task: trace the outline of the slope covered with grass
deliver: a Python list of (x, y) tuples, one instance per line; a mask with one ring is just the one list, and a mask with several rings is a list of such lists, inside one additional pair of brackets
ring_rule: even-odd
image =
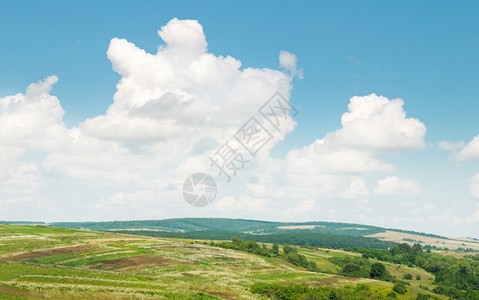
[[(340, 275), (341, 267), (331, 261), (330, 257), (355, 257), (354, 253), (313, 248), (309, 249), (298, 248), (298, 252), (317, 264), (319, 271), (313, 272), (293, 264), (280, 257), (270, 257), (214, 246), (202, 241), (135, 236), (115, 233), (104, 233), (37, 226), (0, 225), (0, 299), (39, 299), (43, 298), (62, 299), (152, 299), (164, 298), (173, 299), (259, 299), (269, 296), (258, 292), (262, 285), (295, 286), (338, 290), (338, 296), (343, 292), (360, 294), (364, 297), (357, 299), (384, 298), (392, 291), (393, 283), (365, 278), (356, 278)], [(413, 298), (420, 292), (428, 293), (421, 286), (432, 286), (432, 277), (423, 272), (421, 281), (409, 286), (405, 295), (397, 295), (401, 299)], [(386, 267), (400, 277), (405, 267), (392, 265)], [(359, 283), (369, 287), (364, 289)]]

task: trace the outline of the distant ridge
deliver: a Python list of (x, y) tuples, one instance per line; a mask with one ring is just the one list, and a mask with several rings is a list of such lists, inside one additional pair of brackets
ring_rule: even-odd
[[(171, 218), (173, 219), (94, 222), (54, 222), (50, 223), (26, 221), (0, 221), (0, 223), (19, 225), (37, 225), (95, 231), (105, 231), (153, 236), (206, 239), (229, 239), (234, 236), (240, 236), (245, 239), (261, 240), (265, 242), (273, 240), (279, 243), (284, 240), (297, 245), (320, 244), (324, 246), (328, 244), (328, 240), (335, 241), (334, 244), (350, 247), (355, 241), (359, 245), (364, 245), (368, 247), (377, 241), (381, 242), (379, 247), (386, 247), (396, 243), (420, 244), (424, 247), (439, 250), (450, 250), (479, 251), (479, 241), (472, 239), (450, 238), (434, 234), (352, 223), (315, 221), (301, 222), (284, 222), (244, 219), (216, 218)], [(290, 242), (294, 236), (296, 242)]]
[[(130, 230), (134, 229), (149, 230), (158, 230), (170, 232), (186, 232), (202, 230), (218, 230), (242, 232), (247, 232), (253, 234), (263, 234), (270, 233), (291, 232), (291, 230), (308, 230), (315, 232), (344, 235), (365, 236), (390, 230), (424, 236), (447, 239), (447, 237), (433, 234), (404, 230), (379, 227), (354, 223), (329, 222), (319, 221), (297, 222), (283, 222), (243, 219), (215, 218), (171, 218), (173, 219), (152, 220), (117, 221), (97, 222), (54, 222), (48, 225), (52, 226), (76, 229), (84, 229), (104, 231), (117, 230)], [(298, 229), (287, 229), (286, 227), (308, 226), (309, 225), (317, 225), (313, 228)]]

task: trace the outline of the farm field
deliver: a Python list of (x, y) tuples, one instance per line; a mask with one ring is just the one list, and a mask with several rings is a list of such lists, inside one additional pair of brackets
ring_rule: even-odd
[(434, 246), (440, 248), (447, 248), (452, 250), (456, 250), (459, 248), (468, 248), (477, 251), (479, 250), (479, 242), (475, 240), (465, 239), (443, 238), (426, 236), (415, 234), (400, 232), (387, 230), (384, 232), (377, 233), (366, 236), (369, 237), (376, 238), (382, 240), (395, 242), (399, 243), (403, 243), (405, 242), (410, 244), (417, 243), (424, 245)]
[[(338, 275), (340, 268), (328, 259), (332, 257), (358, 256), (358, 254), (335, 250), (312, 248), (299, 248), (299, 253), (316, 262), (321, 272), (311, 272), (290, 264), (279, 258), (270, 258), (234, 250), (211, 246), (208, 242), (182, 239), (169, 239), (75, 230), (37, 226), (11, 225), (0, 225), (0, 299), (156, 299), (160, 298), (179, 299), (260, 299), (265, 297), (252, 293), (251, 288), (254, 283), (303, 284), (310, 287), (328, 286), (328, 287), (353, 289), (360, 284), (367, 284), (378, 299), (385, 298), (392, 288), (393, 283), (363, 278), (347, 277)], [(422, 270), (394, 264), (386, 264), (390, 273), (400, 278), (404, 273), (421, 274), (422, 279), (412, 283), (406, 295), (398, 295), (399, 299), (409, 299), (419, 293), (430, 293), (425, 289), (433, 289), (433, 276)]]

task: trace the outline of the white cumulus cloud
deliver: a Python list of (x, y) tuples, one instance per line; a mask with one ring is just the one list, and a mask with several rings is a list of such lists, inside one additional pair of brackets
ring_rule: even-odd
[(380, 180), (379, 180), (377, 185), (374, 191), (376, 194), (383, 195), (404, 195), (408, 196), (417, 195), (421, 193), (421, 189), (420, 184), (416, 182), (408, 179), (401, 179), (396, 176), (389, 176), (385, 178)]
[(317, 140), (307, 147), (290, 151), (287, 157), (289, 172), (295, 174), (308, 174), (312, 177), (316, 174), (359, 174), (376, 171), (391, 171), (395, 168), (390, 164), (381, 160), (381, 155), (390, 152), (396, 152), (409, 149), (419, 149), (425, 146), (424, 137), (426, 130), (425, 125), (417, 119), (407, 118), (403, 108), (404, 102), (400, 99), (389, 100), (385, 97), (372, 94), (367, 96), (351, 98), (348, 107), (348, 112), (344, 113), (341, 118), (342, 128), (336, 131), (329, 133), (322, 139)]
[(464, 148), (465, 144), (463, 141), (455, 142), (440, 141), (437, 145), (440, 149), (451, 152), (455, 152), (459, 150), (460, 149)]
[(374, 94), (364, 96), (356, 96), (350, 99), (348, 107), (348, 112), (343, 114), (341, 121), (343, 127), (339, 130), (328, 135), (327, 139), (337, 144), (358, 148), (380, 151), (395, 151), (409, 149), (420, 149), (425, 147), (424, 137), (426, 133), (426, 127), (420, 120), (413, 118), (408, 118), (403, 108), (404, 102), (402, 99), (397, 99), (389, 100), (388, 98)]
[(15, 146), (23, 148), (46, 149), (54, 149), (60, 147), (64, 140), (66, 133), (66, 129), (63, 124), (62, 120), (64, 113), (59, 101), (56, 97), (49, 94), (52, 87), (59, 79), (54, 75), (46, 78), (45, 80), (29, 85), (24, 95), (20, 93), (15, 95), (0, 98), (0, 145)]
[(338, 195), (339, 196), (343, 198), (349, 198), (353, 199), (368, 196), (369, 192), (363, 179), (359, 177), (352, 177), (348, 188), (344, 190), (339, 192)]
[(20, 93), (0, 99), (0, 202), (7, 203), (18, 203), (32, 201), (37, 198), (37, 192), (41, 182), (39, 169), (36, 162), (25, 161), (23, 157), (26, 152), (39, 151), (49, 151), (61, 148), (67, 141), (66, 135), (67, 131), (62, 120), (64, 112), (58, 99), (50, 94), (53, 85), (59, 80), (55, 75), (48, 77), (41, 81), (29, 85), (24, 94)]
[(479, 160), (479, 135), (475, 137), (464, 147), (464, 148), (459, 151), (455, 157), (456, 161), (466, 161)]
[(290, 174), (302, 173), (315, 174), (361, 174), (366, 172), (379, 171), (390, 171), (394, 169), (392, 165), (384, 162), (374, 156), (371, 152), (363, 150), (345, 147), (337, 147), (333, 145), (326, 139), (316, 141), (310, 145), (301, 149), (294, 149), (288, 153), (287, 160)]
[[(180, 187), (184, 179), (193, 172), (204, 171), (213, 173), (208, 156), (234, 134), (273, 95), (279, 92), (288, 101), (292, 87), (293, 76), (289, 70), (244, 67), (239, 60), (230, 56), (218, 56), (208, 51), (208, 45), (202, 26), (198, 21), (173, 19), (157, 32), (163, 42), (156, 53), (148, 53), (125, 39), (115, 38), (111, 40), (107, 54), (113, 68), (121, 77), (111, 104), (105, 113), (85, 120), (76, 127), (68, 129), (63, 124), (64, 111), (56, 97), (50, 94), (52, 87), (59, 79), (54, 75), (29, 86), (24, 94), (17, 94), (0, 99), (0, 200), (23, 199), (28, 195), (34, 197), (41, 182), (49, 178), (72, 178), (79, 189), (84, 189), (84, 184), (123, 190), (152, 191), (149, 195), (134, 193), (119, 192), (110, 197), (99, 199), (97, 208), (122, 207), (134, 207), (128, 202), (140, 197), (151, 199), (152, 195), (162, 203), (184, 208), (189, 205), (181, 199)], [(255, 164), (274, 166), (275, 161), (269, 157), (269, 152), (285, 135), (293, 130), (296, 124), (291, 117), (282, 122), (281, 131), (274, 131), (274, 139), (256, 156), (263, 158)], [(236, 207), (260, 207), (264, 200), (246, 195), (236, 195)], [(260, 187), (250, 186), (254, 193), (266, 193)], [(23, 161), (25, 152), (36, 161)]]
[(90, 136), (122, 142), (141, 142), (165, 139), (191, 138), (199, 135), (216, 139), (226, 138), (232, 133), (267, 100), (277, 91), (289, 98), (292, 77), (278, 70), (246, 68), (241, 70), (241, 62), (230, 56), (217, 56), (207, 51), (207, 42), (201, 25), (197, 21), (173, 19), (157, 33), (167, 45), (159, 47), (158, 52), (154, 54), (148, 53), (126, 40), (117, 38), (112, 39), (107, 53), (115, 71), (121, 75), (114, 98), (114, 102), (105, 114), (87, 120), (80, 125), (81, 131)]
[[(173, 19), (157, 32), (166, 44), (159, 47), (156, 53), (148, 53), (127, 40), (116, 38), (112, 39), (107, 53), (115, 71), (121, 75), (113, 101), (106, 113), (86, 120), (69, 132), (70, 144), (52, 154), (42, 164), (49, 172), (70, 177), (104, 181), (108, 180), (123, 184), (127, 183), (146, 184), (159, 178), (179, 184), (183, 177), (200, 170), (210, 170), (208, 156), (228, 139), (274, 94), (278, 92), (288, 99), (290, 94), (292, 77), (286, 73), (274, 69), (241, 68), (241, 62), (230, 56), (217, 56), (208, 52), (206, 39), (201, 24), (194, 20), (183, 20)], [(295, 127), (295, 123), (291, 117), (283, 121), (281, 132), (275, 132), (274, 140), (264, 147), (259, 155), (266, 157), (273, 146)]]
[(297, 60), (298, 62), (297, 56), (287, 51), (281, 50), (279, 56), (280, 66), (286, 70), (289, 71), (292, 76), (298, 76), (301, 80), (303, 77), (303, 71), (297, 69)]

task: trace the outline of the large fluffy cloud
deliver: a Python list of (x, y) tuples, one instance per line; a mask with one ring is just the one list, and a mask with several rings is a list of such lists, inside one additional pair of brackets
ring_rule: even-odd
[(64, 113), (59, 101), (56, 97), (49, 94), (52, 87), (59, 79), (55, 76), (49, 76), (45, 80), (29, 85), (25, 94), (18, 94), (0, 99), (0, 145), (16, 146), (23, 148), (46, 149), (54, 149), (59, 147), (64, 140), (66, 129), (63, 124), (62, 120)]
[[(161, 201), (163, 206), (176, 207), (187, 204), (181, 200), (180, 188), (185, 177), (193, 172), (202, 171), (215, 172), (208, 157), (217, 148), (231, 138), (235, 132), (252, 116), (257, 117), (261, 125), (268, 126), (265, 118), (261, 119), (258, 109), (274, 94), (278, 92), (288, 101), (291, 89), (292, 74), (274, 69), (243, 68), (240, 61), (230, 56), (217, 56), (208, 52), (206, 38), (198, 21), (173, 19), (157, 32), (164, 42), (155, 53), (148, 53), (128, 41), (118, 38), (112, 39), (107, 53), (114, 69), (121, 77), (112, 103), (106, 113), (81, 122), (78, 127), (66, 129), (62, 120), (64, 112), (58, 99), (49, 92), (58, 80), (57, 76), (51, 76), (42, 81), (30, 85), (25, 94), (18, 94), (0, 99), (0, 200), (10, 201), (35, 195), (41, 182), (53, 182), (55, 178), (69, 178), (78, 184), (77, 188), (84, 189), (84, 185), (113, 190), (112, 197), (102, 196), (99, 205), (90, 208), (108, 208), (116, 204), (127, 208), (126, 202), (132, 202), (143, 193), (133, 191), (148, 191), (148, 202), (153, 196)], [(295, 123), (292, 118), (285, 118), (279, 128), (268, 127), (274, 137), (256, 157), (264, 157), (263, 163), (257, 161), (251, 168), (262, 164), (275, 165), (274, 160), (268, 157), (269, 150), (289, 132), (294, 129)], [(237, 199), (246, 199), (250, 196), (236, 195)], [(296, 59), (290, 67), (296, 67)], [(282, 57), (280, 64), (285, 64)]]
[(417, 149), (425, 147), (424, 138), (426, 131), (426, 126), (416, 118), (407, 118), (403, 108), (404, 102), (402, 99), (396, 99), (390, 100), (385, 97), (374, 94), (362, 97), (356, 96), (351, 98), (348, 107), (348, 112), (343, 114), (341, 121), (343, 127), (339, 130), (328, 135), (327, 139), (337, 144), (362, 149), (382, 151), (395, 151), (409, 149)]
[(157, 33), (167, 45), (159, 47), (157, 54), (148, 53), (126, 40), (116, 38), (112, 39), (107, 53), (115, 71), (121, 75), (114, 98), (114, 102), (109, 108), (106, 114), (89, 119), (79, 125), (83, 133), (95, 137), (123, 142), (186, 138), (192, 139), (196, 136), (219, 138), (226, 138), (277, 91), (288, 97), (291, 89), (291, 77), (278, 70), (246, 68), (241, 71), (241, 62), (230, 56), (217, 56), (207, 51), (207, 43), (202, 27), (197, 21), (173, 19)]
[[(112, 103), (105, 114), (86, 120), (69, 132), (70, 143), (61, 151), (56, 151), (45, 160), (43, 165), (48, 172), (58, 175), (100, 181), (110, 181), (123, 184), (130, 183), (145, 185), (162, 180), (168, 180), (170, 184), (179, 185), (186, 175), (199, 171), (211, 171), (209, 155), (232, 136), (251, 116), (258, 116), (258, 110), (276, 91), (289, 98), (292, 78), (289, 74), (271, 69), (241, 68), (241, 62), (230, 56), (217, 56), (208, 52), (206, 38), (198, 21), (173, 19), (157, 32), (166, 44), (159, 47), (157, 53), (148, 53), (127, 40), (116, 38), (112, 39), (107, 53), (114, 69), (121, 77)], [(296, 126), (291, 117), (283, 121), (280, 130), (273, 131), (274, 139), (262, 149), (264, 158), (268, 156), (268, 150)], [(259, 119), (260, 124), (267, 124), (266, 119)]]
[[(369, 192), (362, 177), (367, 173), (376, 172), (392, 172), (395, 168), (392, 164), (383, 160), (385, 155), (411, 149), (420, 149), (425, 147), (424, 137), (426, 133), (426, 126), (417, 119), (407, 117), (403, 108), (404, 102), (400, 99), (389, 100), (385, 97), (373, 94), (361, 97), (357, 96), (350, 99), (347, 112), (342, 115), (341, 120), (342, 127), (334, 132), (329, 133), (324, 137), (301, 149), (294, 149), (289, 152), (286, 159), (286, 169), (292, 184), (301, 191), (292, 194), (302, 197), (319, 197), (330, 196), (346, 198), (362, 198), (368, 196)], [(418, 193), (419, 187), (406, 180), (398, 180), (394, 182), (394, 187), (386, 187), (387, 183), (398, 177), (387, 177), (376, 190), (377, 194), (398, 194)]]
[(59, 79), (55, 76), (49, 76), (45, 80), (30, 84), (24, 93), (0, 98), (0, 202), (15, 203), (34, 200), (41, 181), (37, 164), (33, 162), (24, 161), (22, 157), (26, 152), (39, 151), (47, 151), (61, 148), (67, 141), (66, 135), (67, 131), (62, 120), (64, 112), (57, 98), (49, 94), (53, 86)]
[(341, 118), (342, 128), (334, 132), (328, 134), (323, 138), (302, 149), (294, 150), (289, 153), (287, 158), (289, 170), (293, 173), (324, 174), (335, 174), (339, 173), (348, 174), (359, 174), (374, 171), (391, 171), (393, 166), (380, 160), (381, 154), (409, 149), (416, 149), (425, 147), (424, 138), (427, 129), (424, 124), (415, 118), (407, 118), (403, 108), (404, 102), (400, 99), (389, 100), (385, 97), (372, 94), (367, 96), (351, 98), (348, 107), (348, 112), (344, 113)]

